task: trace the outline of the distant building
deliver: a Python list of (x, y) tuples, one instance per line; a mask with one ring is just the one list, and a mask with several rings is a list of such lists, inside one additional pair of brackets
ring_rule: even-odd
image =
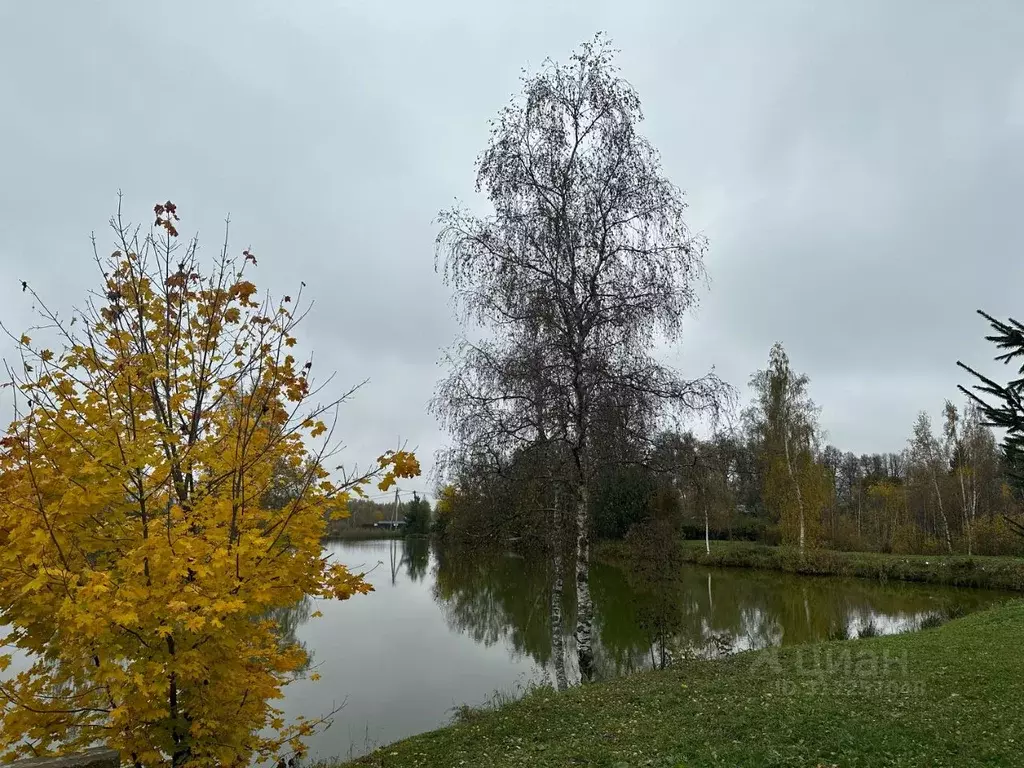
[(381, 520), (374, 523), (374, 528), (380, 528), (395, 529), (404, 527), (406, 521), (404, 520)]

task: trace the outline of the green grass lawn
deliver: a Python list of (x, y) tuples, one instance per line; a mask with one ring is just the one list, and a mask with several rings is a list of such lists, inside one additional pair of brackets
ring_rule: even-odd
[(353, 764), (393, 768), (404, 766), (480, 766), (485, 768), (595, 766), (703, 767), (826, 766), (1024, 766), (1024, 601), (1016, 600), (935, 628), (902, 635), (746, 652), (723, 660), (688, 662), (666, 671), (645, 673), (557, 693), (542, 689), (497, 711), (484, 712), (459, 725), (416, 736), (381, 749)]

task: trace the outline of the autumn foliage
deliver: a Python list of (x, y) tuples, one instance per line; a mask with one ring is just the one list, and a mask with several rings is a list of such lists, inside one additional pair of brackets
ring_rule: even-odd
[[(41, 316), (40, 330), (15, 335), (22, 355), (7, 392), (15, 395), (16, 416), (0, 445), (0, 614), (9, 633), (5, 642), (27, 656), (31, 668), (12, 677), (0, 672), (0, 759), (106, 743), (135, 765), (247, 765), (252, 758), (271, 759), (301, 750), (301, 739), (322, 721), (314, 718), (285, 723), (274, 703), (308, 660), (301, 648), (283, 638), (270, 616), (306, 596), (345, 599), (371, 589), (360, 575), (324, 558), (320, 543), (330, 509), (344, 509), (346, 496), (375, 481), (382, 488), (420, 472), (415, 456), (405, 451), (387, 452), (367, 471), (336, 480), (326, 463), (332, 453), (332, 413), (344, 397), (320, 403), (309, 362), (294, 357), (301, 296), (263, 299), (245, 273), (257, 260), (248, 250), (240, 263), (223, 252), (208, 272), (200, 271), (195, 242), (178, 243), (178, 211), (171, 202), (156, 206), (156, 223), (148, 234), (115, 217), (116, 252), (98, 260), (103, 286), (67, 319), (49, 309), (30, 291)], [(283, 471), (292, 473), (289, 493), (270, 505), (267, 494)], [(34, 337), (53, 336), (50, 350)], [(0, 655), (0, 670), (9, 665), (11, 656)]]

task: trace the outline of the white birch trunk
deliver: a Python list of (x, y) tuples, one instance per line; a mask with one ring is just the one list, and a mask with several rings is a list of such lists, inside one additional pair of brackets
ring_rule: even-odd
[(576, 639), (581, 682), (590, 682), (593, 678), (593, 658), (592, 639), (593, 609), (589, 583), (589, 493), (584, 480), (579, 485), (576, 515), (577, 536), (576, 557), (576, 584), (577, 606)]
[(709, 519), (708, 512), (706, 504), (704, 508), (705, 528), (705, 542), (706, 554), (710, 555), (709, 530)]
[(798, 507), (799, 521), (799, 550), (802, 555), (805, 548), (805, 519), (804, 508), (800, 486), (794, 472), (791, 459), (788, 434), (784, 439), (785, 457), (789, 476), (794, 485)]
[(950, 530), (947, 517), (945, 513), (942, 501), (941, 492), (938, 484), (937, 475), (933, 466), (932, 473), (933, 486), (936, 493), (938, 510), (943, 526), (945, 540), (948, 552), (952, 555), (953, 549)]
[(957, 472), (959, 479), (961, 494), (962, 510), (964, 529), (967, 547), (967, 553), (969, 557), (972, 553), (972, 539), (971, 524), (966, 487), (964, 480), (964, 471), (962, 466)]
[(971, 535), (973, 538), (973, 526), (976, 520), (977, 510), (977, 473), (972, 471), (971, 486), (970, 520), (971, 531)]
[(552, 562), (553, 577), (550, 610), (551, 640), (556, 689), (562, 691), (568, 687), (565, 660), (562, 608), (564, 581), (562, 549), (562, 522), (558, 498), (556, 493), (553, 515), (552, 536), (554, 542)]

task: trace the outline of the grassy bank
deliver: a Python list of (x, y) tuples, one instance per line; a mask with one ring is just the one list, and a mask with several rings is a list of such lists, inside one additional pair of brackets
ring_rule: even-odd
[[(705, 553), (704, 541), (684, 541), (683, 545), (684, 559), (691, 563), (720, 567), (734, 567), (781, 571), (807, 575), (847, 576), (885, 581), (894, 580), (958, 586), (1024, 591), (1024, 558), (976, 556), (901, 555), (860, 552), (840, 552), (828, 550), (807, 550), (803, 556), (794, 548), (776, 547), (744, 542), (712, 541), (710, 554)], [(595, 549), (595, 556), (613, 563), (625, 557), (624, 546), (619, 542), (602, 542)]]
[(401, 539), (406, 538), (406, 534), (400, 530), (396, 530), (372, 528), (344, 528), (332, 530), (325, 538), (329, 541), (334, 540), (367, 540), (390, 539)]
[(666, 671), (645, 673), (555, 694), (542, 689), (515, 703), (462, 724), (417, 736), (381, 749), (352, 765), (398, 768), (405, 766), (484, 766), (488, 768), (590, 766), (650, 766), (657, 768), (732, 766), (1007, 766), (1024, 764), (1024, 746), (1020, 729), (1020, 702), (1024, 697), (1024, 669), (1018, 657), (1024, 638), (1024, 601), (1016, 601), (930, 629), (908, 634), (743, 653), (723, 660), (692, 662)]

